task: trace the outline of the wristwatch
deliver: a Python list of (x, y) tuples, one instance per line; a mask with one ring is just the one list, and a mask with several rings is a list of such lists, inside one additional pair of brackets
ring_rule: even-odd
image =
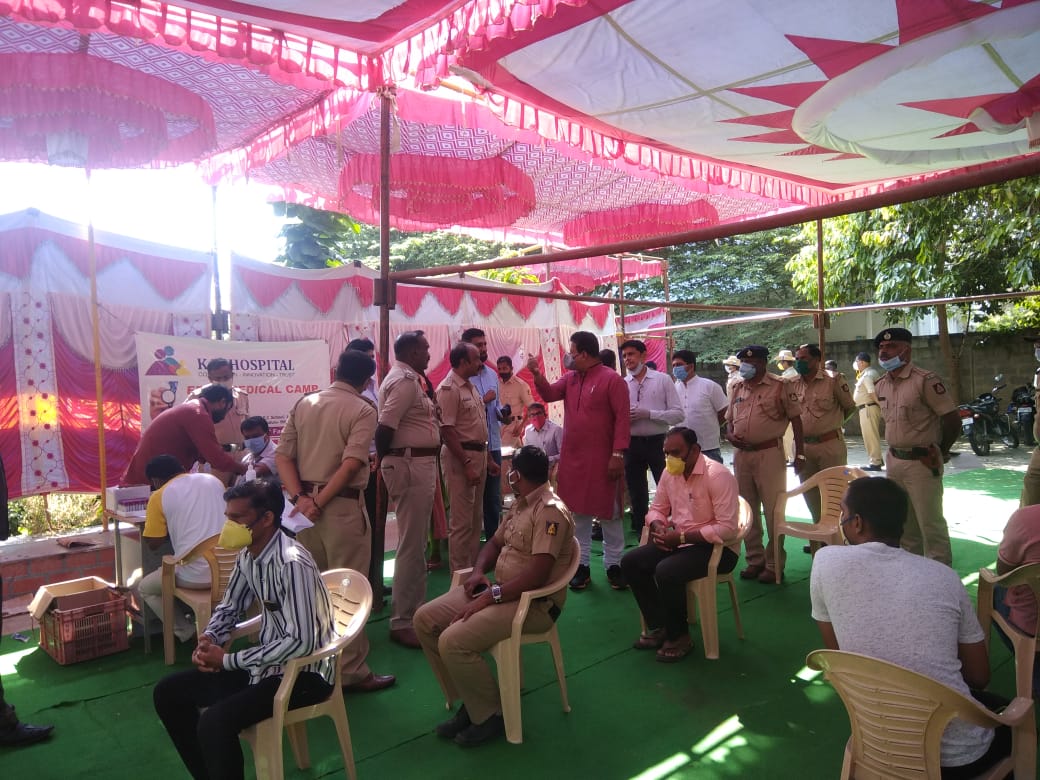
[(621, 451), (613, 451), (611, 457), (624, 459), (624, 453)]
[(497, 584), (492, 584), (490, 590), (493, 601), (497, 604), (502, 602), (502, 589), (501, 585)]

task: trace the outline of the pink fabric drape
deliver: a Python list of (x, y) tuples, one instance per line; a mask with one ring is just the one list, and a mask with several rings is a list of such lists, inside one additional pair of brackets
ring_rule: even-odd
[[(0, 345), (0, 447), (10, 498), (17, 498), (21, 496), (21, 480), (22, 464), (16, 379), (14, 364), (14, 344), (9, 327), (6, 332), (6, 337)], [(0, 310), (10, 312), (9, 304)]]

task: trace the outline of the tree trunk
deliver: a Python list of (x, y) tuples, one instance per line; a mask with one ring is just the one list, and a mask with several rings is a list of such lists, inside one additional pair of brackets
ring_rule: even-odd
[(960, 357), (953, 349), (950, 336), (947, 305), (943, 304), (936, 307), (939, 333), (939, 342), (946, 368), (944, 379), (957, 404), (961, 404)]

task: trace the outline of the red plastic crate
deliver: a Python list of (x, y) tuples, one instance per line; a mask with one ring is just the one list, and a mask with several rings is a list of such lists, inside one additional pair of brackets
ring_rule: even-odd
[(67, 665), (126, 650), (129, 645), (125, 596), (109, 591), (108, 602), (69, 610), (52, 610), (41, 616), (40, 646), (61, 665)]

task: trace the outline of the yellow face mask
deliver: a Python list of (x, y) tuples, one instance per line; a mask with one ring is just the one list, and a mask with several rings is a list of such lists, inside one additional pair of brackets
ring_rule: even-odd
[(251, 545), (253, 540), (251, 528), (240, 524), (230, 520), (226, 520), (218, 540), (218, 546), (228, 549), (242, 549)]
[(684, 459), (671, 455), (667, 455), (665, 459), (665, 467), (668, 473), (674, 475), (681, 475), (684, 471), (686, 464)]

